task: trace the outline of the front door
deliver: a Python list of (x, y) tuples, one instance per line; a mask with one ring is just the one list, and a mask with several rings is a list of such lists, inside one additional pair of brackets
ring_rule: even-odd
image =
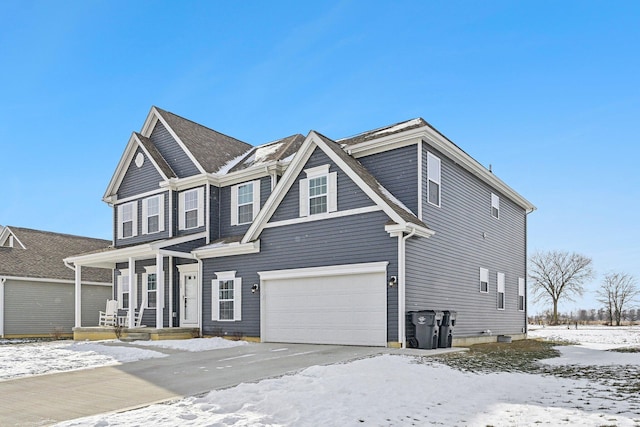
[(194, 327), (199, 325), (199, 318), (198, 277), (197, 271), (182, 271), (180, 275), (180, 326), (183, 327)]

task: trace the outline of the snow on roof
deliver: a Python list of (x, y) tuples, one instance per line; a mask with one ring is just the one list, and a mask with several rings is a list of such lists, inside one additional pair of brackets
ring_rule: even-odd
[(222, 166), (216, 173), (216, 174), (223, 175), (227, 173), (235, 166), (252, 150), (253, 150), (253, 146), (251, 149), (247, 151), (232, 159)]
[(385, 128), (372, 134), (375, 135), (384, 134), (397, 132), (410, 127), (422, 124), (422, 119), (416, 118), (411, 120), (395, 125), (391, 127)]
[(254, 165), (260, 164), (268, 160), (269, 156), (276, 153), (284, 143), (280, 142), (278, 143), (274, 143), (270, 145), (263, 146), (257, 147), (254, 151), (243, 163), (246, 164), (250, 163)]

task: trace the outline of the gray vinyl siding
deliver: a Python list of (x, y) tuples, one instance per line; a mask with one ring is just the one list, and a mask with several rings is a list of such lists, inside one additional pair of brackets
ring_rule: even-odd
[(169, 206), (169, 192), (159, 193), (160, 194), (164, 194), (164, 231), (150, 234), (142, 234), (142, 223), (143, 219), (142, 214), (142, 198), (135, 201), (137, 205), (137, 222), (136, 227), (137, 231), (137, 235), (129, 238), (119, 239), (118, 236), (118, 205), (113, 206), (114, 228), (114, 239), (116, 247), (125, 246), (148, 242), (168, 238), (169, 236), (170, 223)]
[[(203, 333), (208, 334), (240, 334), (256, 337), (260, 335), (260, 295), (251, 293), (251, 285), (261, 282), (257, 272), (262, 271), (388, 261), (387, 275), (397, 275), (397, 238), (392, 238), (383, 230), (388, 218), (382, 211), (371, 213), (265, 229), (260, 237), (261, 253), (203, 260)], [(236, 277), (242, 277), (242, 321), (212, 321), (212, 281), (216, 278), (215, 273), (221, 271), (236, 271)], [(388, 324), (388, 341), (397, 341), (397, 287), (388, 288), (387, 320)]]
[[(231, 226), (231, 186), (228, 186), (220, 188), (220, 203), (219, 207), (220, 231), (219, 237), (224, 237), (242, 235), (245, 233), (251, 224), (246, 224)], [(271, 178), (267, 176), (260, 179), (260, 209), (264, 205), (271, 192)], [(253, 215), (257, 215), (256, 211)]]
[(411, 145), (392, 150), (359, 158), (358, 161), (390, 192), (414, 213), (417, 215), (418, 211), (418, 178), (417, 145)]
[[(326, 155), (322, 150), (316, 148), (312, 154), (304, 168), (306, 169), (329, 164), (329, 172), (337, 172), (337, 203), (338, 211), (341, 211), (365, 207), (373, 206), (374, 202), (340, 169)], [(299, 180), (307, 177), (303, 170), (288, 192), (283, 199), (280, 205), (269, 222), (291, 219), (299, 217)]]
[[(524, 210), (439, 153), (425, 146), (423, 164), (424, 168), (423, 177), (423, 218), (425, 223), (437, 233), (430, 238), (412, 238), (407, 243), (407, 311), (420, 309), (455, 310), (458, 314), (454, 336), (463, 337), (482, 335), (482, 331), (491, 329), (492, 335), (521, 333), (526, 324), (526, 313), (517, 309), (518, 289), (518, 278), (526, 278), (526, 215)], [(426, 196), (426, 154), (427, 150), (441, 159), (441, 208), (428, 204)], [(497, 310), (497, 272), (505, 273), (505, 310)], [(489, 293), (480, 293), (479, 268), (489, 269)], [(491, 192), (500, 196), (500, 219), (491, 216)]]
[[(53, 333), (59, 331), (70, 335), (75, 324), (75, 285), (71, 283), (52, 283), (44, 282), (7, 280), (5, 286), (4, 335), (34, 335), (48, 337)], [(112, 290), (111, 286), (92, 285), (82, 284), (81, 319), (83, 326), (98, 326), (99, 311), (105, 309), (106, 302), (110, 297)]]
[[(134, 196), (143, 193), (153, 191), (159, 189), (159, 183), (164, 180), (149, 158), (145, 155), (143, 151), (139, 148), (128, 167), (123, 179), (118, 189), (117, 195), (118, 199), (122, 199)], [(138, 153), (142, 153), (144, 157), (144, 162), (139, 169), (135, 163), (135, 159)]]
[(150, 136), (150, 138), (162, 156), (179, 178), (189, 177), (201, 173), (178, 143), (159, 120)]
[(209, 205), (209, 215), (207, 219), (209, 222), (209, 233), (210, 241), (214, 241), (220, 238), (221, 234), (220, 225), (220, 208), (221, 210), (220, 201), (221, 199), (220, 194), (221, 188), (214, 186), (209, 186), (210, 190)]

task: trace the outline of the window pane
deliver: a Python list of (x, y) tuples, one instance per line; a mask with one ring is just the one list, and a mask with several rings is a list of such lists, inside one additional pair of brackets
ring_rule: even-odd
[(190, 210), (197, 209), (198, 207), (197, 192), (196, 190), (192, 190), (185, 193), (185, 211)]
[(190, 210), (192, 211), (185, 212), (185, 227), (188, 228), (193, 228), (197, 227), (197, 219), (198, 215), (197, 214), (197, 210)]
[(220, 319), (223, 320), (233, 320), (234, 316), (234, 302), (232, 301), (220, 301), (219, 311), (220, 313)]
[(238, 187), (238, 194), (237, 192), (238, 200), (238, 205), (253, 203), (253, 184), (246, 184)]
[(156, 290), (157, 288), (156, 274), (148, 274), (147, 279), (147, 289), (150, 290)]
[(309, 196), (311, 197), (323, 195), (327, 193), (327, 179), (326, 175), (321, 177), (315, 178), (309, 180)]
[(504, 307), (504, 293), (498, 293), (498, 308), (503, 309)]
[(488, 283), (483, 281), (482, 283), (481, 281), (481, 291), (484, 292), (488, 292)]
[(253, 219), (253, 204), (247, 204), (242, 206), (238, 206), (238, 223), (241, 224), (246, 223), (250, 223)]
[(133, 215), (133, 206), (131, 203), (124, 205), (122, 207), (122, 216), (121, 220), (124, 222), (128, 221), (132, 221)]
[(518, 302), (518, 306), (519, 310), (524, 310), (524, 296), (519, 296)]
[(310, 198), (309, 205), (309, 211), (311, 215), (316, 214), (323, 213), (327, 212), (327, 197), (325, 196)]
[(428, 183), (428, 201), (431, 203), (439, 206), (440, 204), (439, 188), (439, 184), (435, 183), (435, 182), (430, 180)]
[(159, 214), (159, 201), (158, 197), (153, 197), (148, 199), (147, 200), (147, 214), (150, 216)]
[(150, 291), (149, 293), (148, 291), (147, 302), (147, 307), (150, 308), (156, 308), (156, 291)]
[(148, 220), (147, 230), (148, 228), (148, 233), (153, 233), (159, 231), (159, 215), (156, 215), (148, 217), (147, 222)]
[(133, 228), (133, 222), (131, 221), (127, 221), (122, 224), (122, 234), (123, 238), (130, 237), (132, 237), (133, 233), (132, 234)]

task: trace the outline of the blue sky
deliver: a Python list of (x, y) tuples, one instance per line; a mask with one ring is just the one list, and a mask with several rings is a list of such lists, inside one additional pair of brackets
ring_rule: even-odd
[[(592, 258), (599, 276), (587, 288), (595, 289), (605, 271), (622, 271), (640, 277), (640, 175), (637, 164), (640, 153), (637, 125), (640, 112), (640, 1), (440, 1), (234, 2), (196, 1), (4, 1), (0, 3), (0, 142), (0, 223), (111, 239), (111, 211), (101, 199), (132, 131), (139, 131), (152, 104), (255, 145), (313, 128), (335, 139), (418, 116), (425, 119), (537, 206), (528, 219), (528, 251), (556, 249), (579, 252)], [(589, 292), (581, 302), (561, 306), (561, 310), (598, 306)]]

